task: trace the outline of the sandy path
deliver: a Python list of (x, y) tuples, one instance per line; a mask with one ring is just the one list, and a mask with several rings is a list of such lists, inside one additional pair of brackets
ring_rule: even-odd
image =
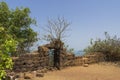
[(111, 65), (105, 65), (95, 64), (93, 65), (89, 65), (89, 67), (84, 67), (80, 66), (74, 67), (70, 67), (59, 71), (47, 72), (43, 78), (35, 79), (38, 80), (120, 80), (120, 67), (116, 67)]

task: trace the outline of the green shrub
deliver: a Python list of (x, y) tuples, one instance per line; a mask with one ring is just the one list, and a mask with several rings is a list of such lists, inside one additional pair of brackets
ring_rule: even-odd
[(6, 70), (11, 69), (12, 69), (13, 64), (12, 61), (11, 57), (10, 56), (10, 52), (11, 54), (14, 50), (15, 52), (17, 41), (16, 41), (11, 37), (13, 36), (9, 34), (4, 28), (0, 26), (0, 80), (2, 80), (2, 77), (3, 79), (6, 75)]
[(84, 50), (87, 54), (93, 52), (102, 52), (106, 57), (106, 61), (114, 61), (119, 60), (120, 56), (120, 38), (116, 38), (118, 37), (116, 36), (111, 37), (106, 31), (105, 34), (105, 39), (104, 40), (100, 39), (98, 39), (95, 41), (93, 42), (91, 39), (91, 45), (89, 46)]

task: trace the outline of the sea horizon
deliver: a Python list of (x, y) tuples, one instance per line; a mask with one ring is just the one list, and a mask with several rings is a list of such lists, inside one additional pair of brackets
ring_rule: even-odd
[(74, 51), (75, 56), (82, 56), (86, 53), (82, 50), (78, 50), (80, 51)]

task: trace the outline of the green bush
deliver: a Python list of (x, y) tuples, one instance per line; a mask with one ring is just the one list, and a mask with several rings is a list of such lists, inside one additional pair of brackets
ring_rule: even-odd
[(0, 80), (2, 80), (2, 77), (3, 79), (6, 75), (6, 70), (11, 69), (12, 69), (12, 65), (13, 66), (12, 60), (9, 54), (14, 51), (15, 51), (16, 47), (17, 41), (16, 41), (11, 37), (13, 36), (9, 34), (9, 32), (4, 29), (5, 28), (0, 26)]
[(106, 31), (105, 34), (105, 39), (104, 40), (100, 39), (98, 39), (95, 41), (93, 42), (91, 39), (91, 45), (89, 46), (84, 50), (87, 54), (93, 52), (102, 52), (106, 57), (106, 61), (114, 61), (119, 60), (120, 56), (120, 38), (116, 38), (118, 37), (116, 36), (111, 37)]

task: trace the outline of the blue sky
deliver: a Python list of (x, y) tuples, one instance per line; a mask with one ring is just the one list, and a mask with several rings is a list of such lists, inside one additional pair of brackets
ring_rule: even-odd
[[(36, 19), (37, 20), (37, 24), (39, 27), (43, 27), (47, 24), (47, 20), (48, 18), (52, 18), (53, 19), (58, 17), (59, 16), (64, 16), (65, 19), (71, 23), (70, 27), (71, 29), (68, 33), (69, 37), (66, 37), (65, 43), (69, 45), (70, 47), (75, 49), (76, 50), (81, 50), (85, 48), (89, 45), (90, 40), (92, 37), (95, 41), (96, 38), (104, 38), (104, 32), (107, 31), (111, 36), (116, 35), (119, 37), (120, 35), (120, 0), (0, 0), (0, 1), (4, 1), (7, 2), (7, 3), (11, 9), (15, 9), (17, 7), (21, 7), (21, 6), (25, 7), (29, 7), (31, 11), (31, 17)], [(34, 30), (39, 31), (42, 36), (43, 32), (43, 30), (41, 30), (41, 28), (36, 27), (38, 28), (34, 28)]]

